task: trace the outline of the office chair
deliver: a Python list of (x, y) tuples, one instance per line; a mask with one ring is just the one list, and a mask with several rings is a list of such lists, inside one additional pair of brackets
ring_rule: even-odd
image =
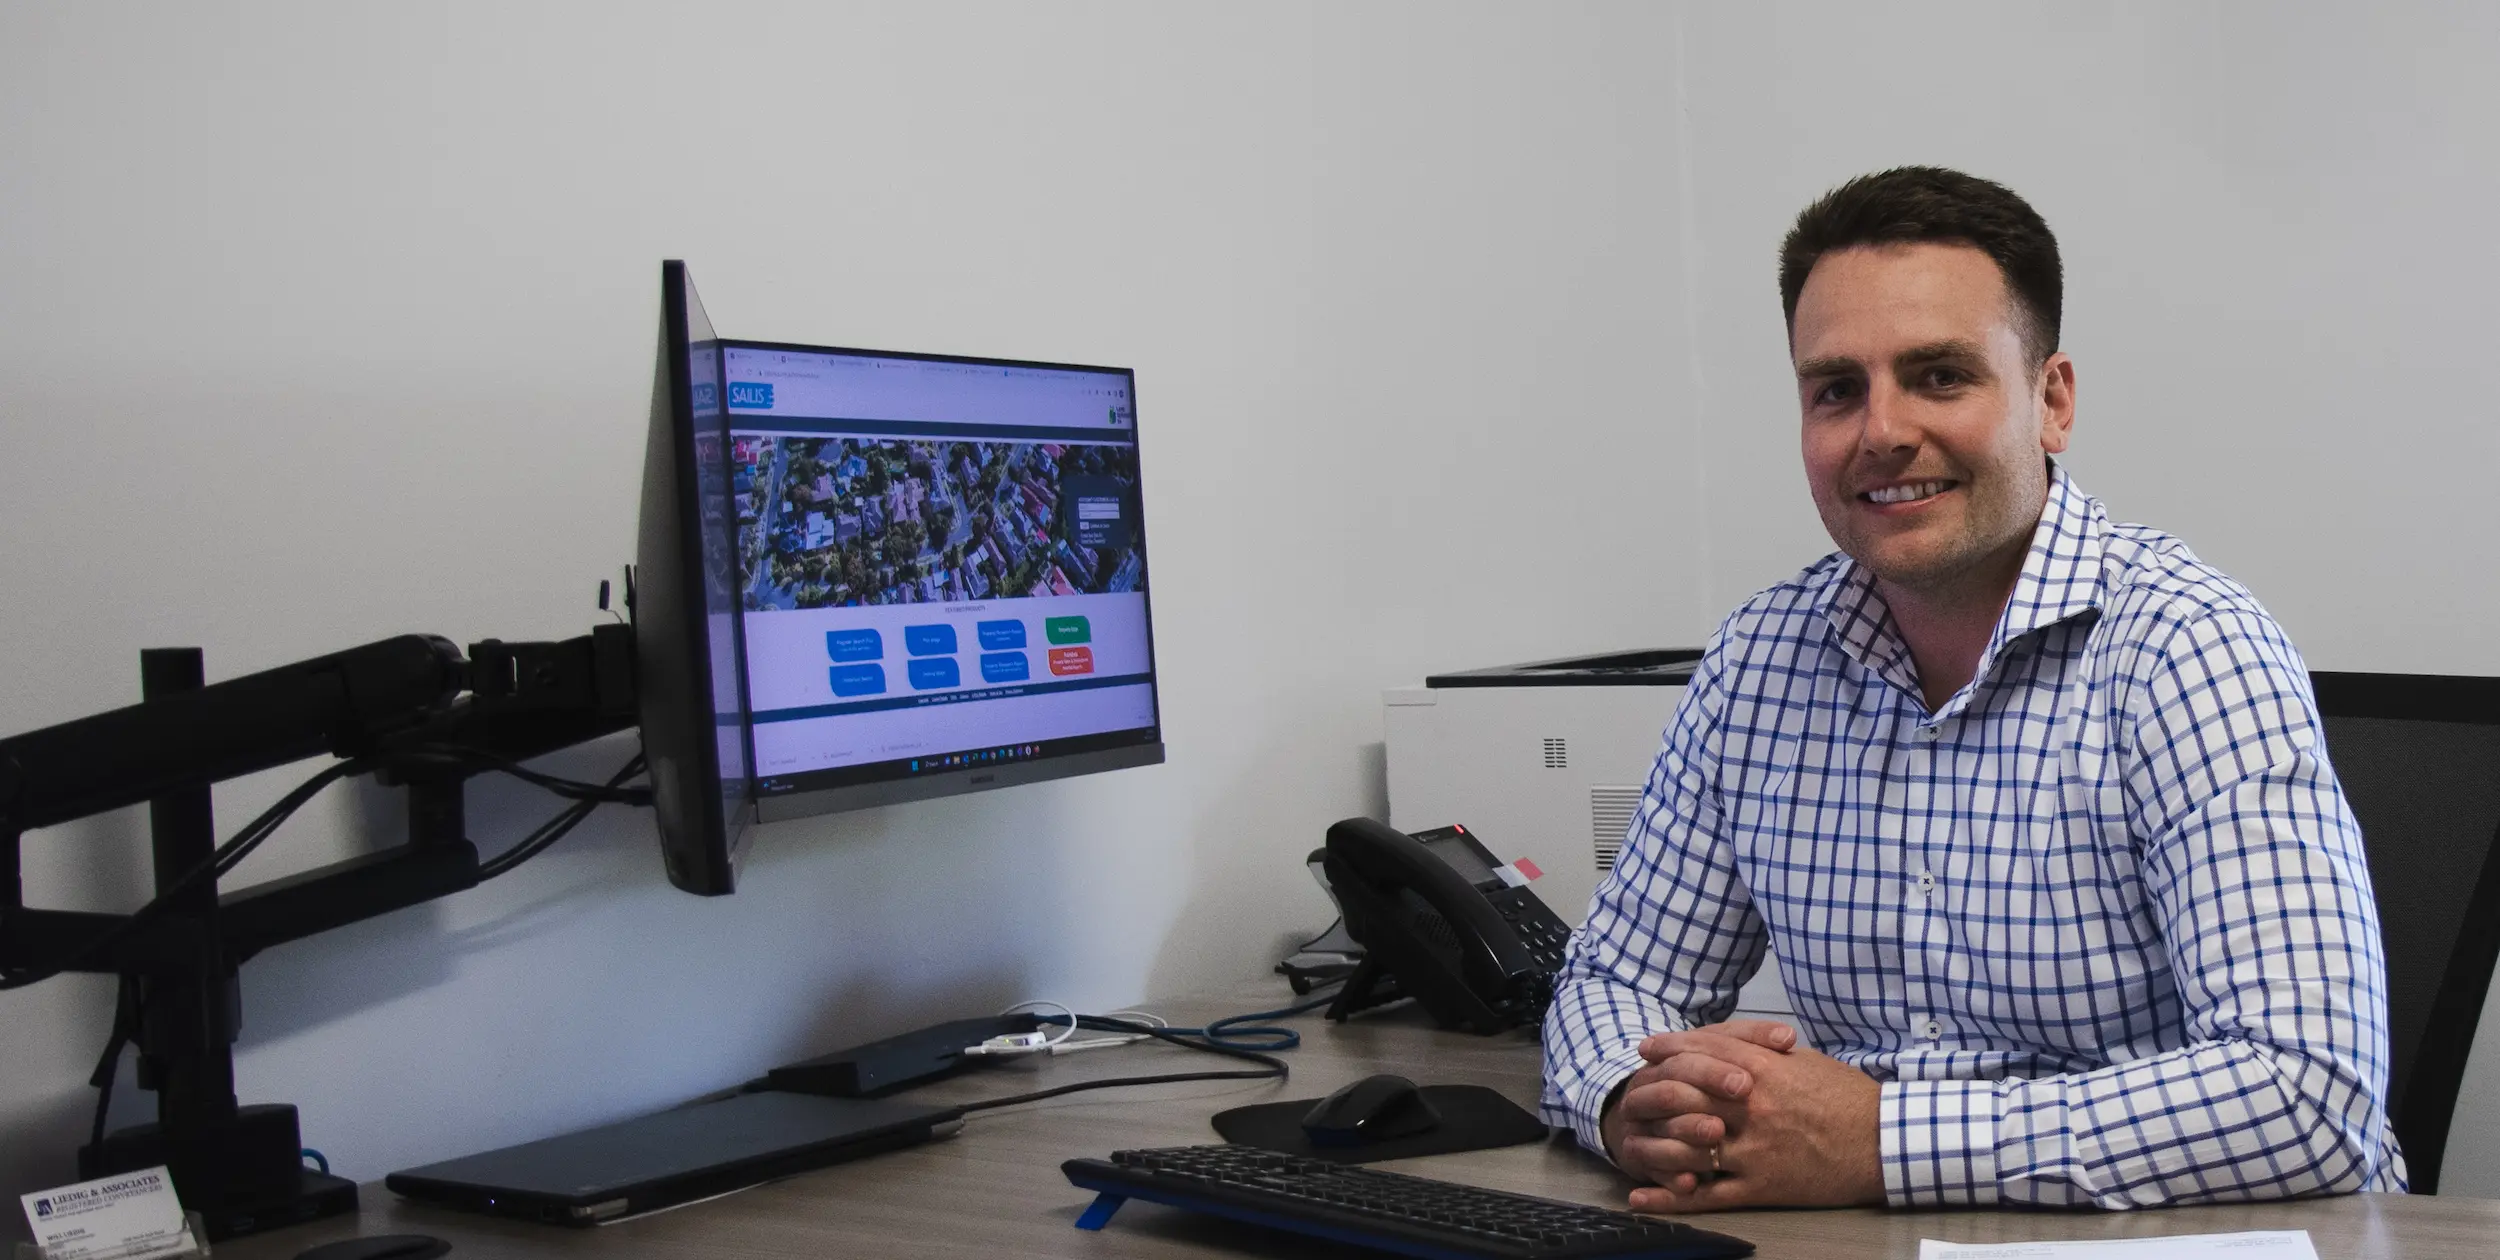
[(2390, 1039), (2389, 1114), (2406, 1156), (2413, 1193), (2435, 1193), (2453, 1112), (2500, 947), (2500, 824), (2500, 678), (2329, 672), (2312, 673), (2331, 762), (2363, 834), (2386, 948)]

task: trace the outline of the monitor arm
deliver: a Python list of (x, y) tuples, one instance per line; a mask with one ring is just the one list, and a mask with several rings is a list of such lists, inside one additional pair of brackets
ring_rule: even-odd
[[(466, 657), (438, 636), (406, 635), (207, 686), (198, 649), (158, 649), (142, 653), (143, 702), (0, 741), (0, 966), (14, 972), (117, 972), (123, 980), (105, 1079), (124, 1037), (140, 1045), (140, 1085), (158, 1092), (158, 1122), (103, 1136), (79, 1152), (86, 1178), (167, 1163), (187, 1208), (203, 1213), (211, 1237), (222, 1238), (354, 1208), (354, 1183), (303, 1170), (293, 1106), (237, 1106), (231, 1052), (241, 1024), (237, 967), (260, 950), (475, 886), (478, 852), (465, 833), (464, 785), (485, 763), (417, 754), (450, 744), (516, 762), (636, 725), (634, 630), (619, 622), (564, 642), (475, 642)], [(210, 784), (324, 754), (370, 759), (379, 779), (408, 786), (409, 832), (404, 843), (220, 897), (212, 877), (181, 883), (216, 851)], [(144, 802), (150, 804), (157, 906), (143, 921), (132, 916), (31, 908), (25, 905), (20, 833)]]

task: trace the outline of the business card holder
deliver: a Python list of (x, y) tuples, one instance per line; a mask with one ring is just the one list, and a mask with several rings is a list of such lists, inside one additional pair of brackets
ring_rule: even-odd
[[(186, 1211), (185, 1218), (188, 1237), (187, 1245), (169, 1250), (152, 1249), (144, 1252), (120, 1251), (85, 1254), (81, 1260), (201, 1260), (211, 1256), (212, 1251), (202, 1214), (196, 1211)], [(15, 1243), (12, 1260), (59, 1260), (53, 1253), (33, 1243), (21, 1241)]]

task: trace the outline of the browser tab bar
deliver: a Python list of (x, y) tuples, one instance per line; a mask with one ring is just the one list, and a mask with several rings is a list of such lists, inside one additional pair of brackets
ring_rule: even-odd
[(1126, 373), (1001, 364), (935, 361), (895, 356), (776, 350), (731, 345), (724, 348), (729, 410), (736, 416), (907, 423), (961, 423), (1067, 429), (1128, 429), (1134, 425)]

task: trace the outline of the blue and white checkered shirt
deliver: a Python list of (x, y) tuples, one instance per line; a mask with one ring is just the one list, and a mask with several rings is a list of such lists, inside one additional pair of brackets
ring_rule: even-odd
[(1643, 1035), (1724, 1020), (1769, 947), (1777, 956), (1806, 1041), (1882, 1081), (1879, 1149), (1893, 1206), (2007, 1203), (2122, 1207), (2404, 1188), (2404, 1165), (2384, 1113), (2388, 1052), (2381, 939), (2359, 831), (2328, 763), (2304, 662), (2256, 598), (2165, 534), (2118, 524), (2059, 469), (2016, 587), (1970, 683), (1930, 715), (1909, 654), (1864, 568), (1837, 554), (1749, 600), (1720, 627), (1670, 725), (1619, 862), (1575, 938), (1546, 1027), (1546, 1115), (1600, 1152), (1599, 1117), (1611, 1091), (1638, 1067)]

